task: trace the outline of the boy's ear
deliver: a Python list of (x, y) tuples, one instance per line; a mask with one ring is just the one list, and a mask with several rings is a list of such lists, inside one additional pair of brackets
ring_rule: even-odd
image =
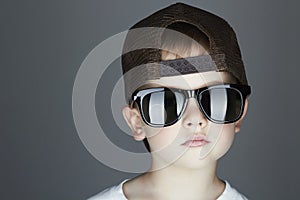
[(243, 119), (245, 116), (247, 112), (248, 104), (248, 100), (246, 97), (244, 108), (243, 114), (240, 119), (236, 122), (235, 123), (235, 133), (239, 132), (241, 128), (241, 124), (243, 120)]
[(142, 126), (142, 120), (141, 116), (139, 112), (136, 108), (131, 108), (128, 106), (126, 106), (122, 109), (122, 113), (124, 118), (128, 125), (131, 129), (133, 133), (133, 136), (135, 140), (140, 141), (144, 139), (145, 137), (146, 136)]

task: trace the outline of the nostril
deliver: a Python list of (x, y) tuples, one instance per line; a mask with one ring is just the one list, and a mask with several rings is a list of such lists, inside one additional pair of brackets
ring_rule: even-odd
[[(194, 123), (191, 122), (187, 123), (187, 126), (192, 126), (193, 124)], [(199, 122), (198, 125), (202, 126), (202, 122)]]

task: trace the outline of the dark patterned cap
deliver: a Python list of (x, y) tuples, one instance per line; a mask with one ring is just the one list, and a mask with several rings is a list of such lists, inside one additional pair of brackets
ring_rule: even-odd
[[(158, 11), (140, 21), (130, 28), (126, 36), (123, 49), (122, 61), (122, 65), (125, 84), (125, 95), (128, 101), (132, 93), (147, 80), (159, 79), (161, 77), (208, 71), (223, 71), (228, 72), (237, 79), (240, 84), (247, 84), (247, 80), (240, 50), (235, 33), (231, 26), (223, 19), (211, 13), (204, 10), (181, 3), (176, 3)], [(192, 57), (184, 59), (178, 59), (171, 61), (161, 61), (161, 55), (160, 46), (162, 33), (166, 31), (166, 27), (176, 22), (183, 22), (195, 26), (207, 36), (209, 40), (209, 55)], [(181, 34), (177, 32), (173, 34)]]

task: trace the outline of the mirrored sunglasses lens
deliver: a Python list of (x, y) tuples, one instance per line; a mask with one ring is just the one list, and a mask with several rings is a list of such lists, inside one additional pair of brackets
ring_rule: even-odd
[(142, 108), (144, 117), (147, 122), (153, 125), (163, 125), (170, 124), (177, 120), (183, 109), (184, 105), (184, 100), (185, 98), (183, 94), (178, 92), (171, 91), (171, 90), (166, 89), (163, 91), (153, 92), (146, 95), (144, 97), (142, 100)]
[(214, 88), (203, 91), (199, 96), (199, 99), (198, 99), (203, 110), (208, 117), (213, 120), (220, 122), (226, 122), (235, 120), (239, 117), (241, 113), (242, 101), (242, 97), (239, 91), (233, 88)]

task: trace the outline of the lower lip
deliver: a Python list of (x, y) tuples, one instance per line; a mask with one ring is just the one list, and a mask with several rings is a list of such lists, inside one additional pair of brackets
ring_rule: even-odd
[(209, 141), (203, 140), (189, 140), (182, 144), (184, 146), (193, 148), (191, 147), (200, 147), (205, 145), (209, 143)]

